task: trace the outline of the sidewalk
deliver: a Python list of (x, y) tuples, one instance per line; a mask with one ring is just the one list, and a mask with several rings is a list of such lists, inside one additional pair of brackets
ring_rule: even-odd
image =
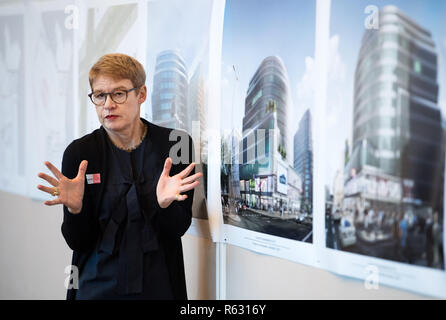
[(281, 213), (277, 211), (272, 211), (272, 212), (264, 210), (257, 209), (251, 208), (247, 208), (247, 210), (252, 211), (259, 214), (275, 218), (279, 218), (283, 220), (297, 219), (297, 215), (296, 214), (288, 213), (284, 212), (282, 217), (281, 214)]

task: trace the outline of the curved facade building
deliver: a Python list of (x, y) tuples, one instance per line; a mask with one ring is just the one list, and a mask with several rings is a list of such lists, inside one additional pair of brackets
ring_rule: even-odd
[(187, 130), (187, 111), (188, 89), (188, 82), (187, 71), (185, 63), (178, 51), (172, 50), (161, 51), (157, 56), (155, 70), (153, 81), (152, 104), (152, 118), (154, 123), (166, 127), (177, 129), (182, 129)]
[[(261, 64), (250, 81), (245, 102), (245, 115), (243, 119), (243, 163), (252, 163), (254, 159), (251, 159), (250, 154), (255, 155), (255, 161), (266, 163), (270, 156), (274, 154), (269, 152), (269, 140), (274, 138), (269, 136), (268, 129), (277, 129), (277, 143), (273, 144), (275, 149), (288, 150), (287, 141), (287, 114), (289, 99), (289, 81), (285, 66), (280, 58), (276, 56), (269, 56), (263, 60)], [(252, 132), (256, 133), (258, 129), (265, 129), (265, 135), (266, 143), (261, 137), (249, 140), (247, 136)], [(258, 153), (258, 145), (264, 143), (266, 151)], [(268, 168), (271, 172), (272, 167)]]
[(302, 181), (295, 169), (290, 165), (293, 155), (288, 153), (287, 136), (287, 120), (290, 100), (289, 95), (289, 82), (287, 72), (284, 64), (278, 56), (270, 56), (264, 59), (250, 81), (245, 101), (245, 115), (243, 119), (243, 137), (240, 143), (240, 159), (239, 174), (240, 184), (245, 186), (241, 192), (242, 198), (252, 207), (265, 210), (271, 210), (280, 216), (280, 209), (295, 213), (299, 212), (302, 188)]
[(345, 171), (348, 175), (353, 168), (357, 173), (367, 167), (382, 173), (385, 176), (399, 178), (401, 182), (401, 192), (405, 202), (419, 204), (429, 204), (433, 207), (440, 206), (436, 190), (441, 190), (441, 177), (443, 157), (441, 113), (437, 104), (439, 87), (437, 81), (437, 55), (431, 33), (416, 23), (394, 6), (386, 6), (380, 12), (380, 24), (377, 30), (367, 30), (363, 38), (355, 72), (353, 130), (353, 148), (352, 155)]

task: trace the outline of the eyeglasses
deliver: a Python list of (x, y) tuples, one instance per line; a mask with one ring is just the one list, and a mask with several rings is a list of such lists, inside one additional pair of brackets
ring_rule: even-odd
[(138, 89), (135, 87), (128, 90), (120, 89), (113, 90), (113, 91), (109, 93), (103, 92), (93, 92), (89, 94), (88, 95), (93, 103), (98, 106), (103, 106), (106, 102), (108, 94), (114, 103), (121, 104), (127, 101), (128, 93), (132, 91)]

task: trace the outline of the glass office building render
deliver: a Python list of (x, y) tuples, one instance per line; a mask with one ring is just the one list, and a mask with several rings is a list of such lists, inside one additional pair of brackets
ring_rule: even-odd
[(312, 211), (313, 178), (313, 146), (311, 128), (311, 114), (309, 109), (305, 111), (299, 123), (299, 127), (294, 136), (293, 167), (298, 173), (302, 180), (302, 210), (310, 212)]
[(154, 123), (166, 127), (176, 129), (182, 129), (187, 130), (188, 123), (187, 112), (188, 88), (188, 82), (187, 71), (185, 63), (179, 52), (175, 50), (168, 50), (160, 52), (157, 56), (153, 81), (152, 104), (152, 119)]
[(384, 210), (387, 204), (394, 204), (393, 209), (405, 210), (409, 207), (413, 208), (428, 207), (434, 210), (442, 210), (444, 151), (444, 142), (441, 112), (438, 106), (437, 57), (435, 45), (430, 32), (415, 22), (394, 6), (386, 6), (380, 10), (379, 28), (367, 30), (363, 37), (355, 72), (353, 128), (353, 148), (351, 156), (345, 168), (346, 197), (360, 198), (366, 206), (379, 206)]
[[(249, 159), (250, 150), (260, 144), (260, 141), (254, 142), (248, 142), (246, 137), (250, 134), (255, 134), (258, 129), (266, 129), (265, 138), (269, 142), (269, 134), (268, 129), (275, 129), (278, 133), (278, 139), (276, 148), (282, 150), (287, 151), (287, 120), (289, 105), (289, 82), (287, 73), (284, 65), (281, 59), (276, 56), (269, 56), (263, 60), (259, 67), (250, 81), (245, 100), (245, 115), (243, 119), (243, 163), (250, 163), (254, 159)], [(263, 162), (262, 155), (255, 151), (255, 160)], [(269, 150), (265, 152), (265, 156), (269, 157)], [(268, 149), (269, 143), (264, 143)]]
[(263, 60), (250, 81), (245, 100), (245, 115), (243, 119), (243, 132), (239, 147), (240, 151), (240, 169), (238, 173), (241, 185), (240, 191), (243, 199), (251, 205), (260, 209), (278, 211), (284, 208), (289, 211), (297, 212), (300, 208), (300, 197), (302, 189), (300, 177), (289, 163), (292, 155), (288, 153), (287, 136), (287, 120), (290, 104), (288, 75), (283, 61), (278, 56), (269, 56)]

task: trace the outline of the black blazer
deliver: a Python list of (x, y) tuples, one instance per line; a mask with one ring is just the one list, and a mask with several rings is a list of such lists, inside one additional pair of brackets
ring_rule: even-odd
[[(174, 296), (175, 299), (187, 299), (183, 256), (181, 238), (190, 226), (192, 217), (192, 210), (193, 190), (186, 192), (188, 198), (181, 202), (175, 201), (167, 208), (163, 209), (159, 206), (156, 196), (156, 186), (164, 165), (165, 160), (169, 155), (171, 148), (179, 158), (185, 160), (177, 164), (173, 163), (170, 173), (171, 177), (180, 172), (192, 162), (194, 157), (194, 150), (191, 137), (185, 132), (166, 128), (155, 125), (142, 118), (140, 119), (148, 126), (147, 139), (151, 146), (143, 157), (155, 165), (150, 190), (144, 190), (149, 195), (141, 200), (142, 204), (153, 217), (159, 238), (158, 243), (165, 249), (166, 262)], [(93, 132), (73, 141), (65, 150), (62, 163), (62, 172), (66, 177), (71, 179), (77, 176), (79, 166), (82, 160), (88, 160), (86, 175), (100, 173), (100, 184), (88, 184), (86, 178), (82, 211), (78, 214), (72, 214), (63, 205), (64, 217), (61, 229), (68, 246), (73, 250), (72, 265), (77, 267), (80, 275), (88, 257), (95, 248), (100, 232), (99, 221), (98, 217), (107, 176), (106, 145), (107, 133), (102, 126)], [(75, 299), (76, 289), (67, 289), (67, 300)], [(189, 142), (182, 150), (178, 141)], [(173, 135), (172, 140), (168, 139), (172, 131)], [(188, 150), (188, 155), (181, 153)]]

